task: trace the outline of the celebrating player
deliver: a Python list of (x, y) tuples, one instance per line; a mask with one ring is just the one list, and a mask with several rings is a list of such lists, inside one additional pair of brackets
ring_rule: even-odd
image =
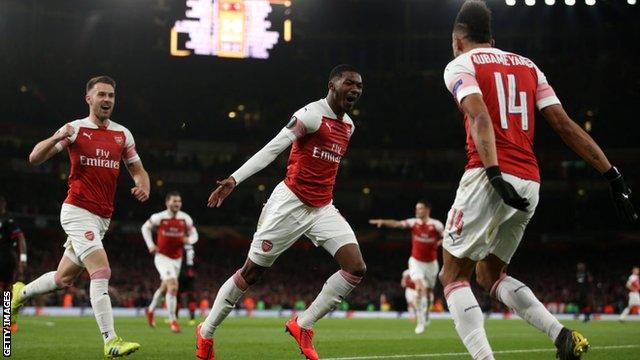
[(388, 219), (373, 219), (368, 222), (379, 227), (385, 226), (395, 228), (411, 229), (412, 237), (412, 249), (408, 264), (411, 278), (415, 284), (418, 295), (416, 303), (417, 324), (415, 330), (415, 334), (421, 334), (429, 322), (429, 308), (433, 301), (433, 288), (435, 287), (439, 268), (437, 257), (437, 250), (442, 242), (443, 223), (430, 217), (431, 208), (425, 200), (419, 200), (415, 208), (415, 217), (401, 221)]
[(417, 308), (417, 300), (418, 294), (416, 290), (416, 284), (412, 280), (410, 274), (410, 270), (406, 269), (402, 274), (401, 283), (400, 282), (401, 287), (405, 289), (405, 297), (407, 304), (407, 308), (412, 317), (417, 318), (416, 312)]
[(629, 291), (628, 295), (629, 299), (628, 301), (628, 305), (622, 312), (620, 316), (620, 321), (625, 321), (627, 316), (633, 307), (640, 307), (640, 267), (635, 266), (632, 270), (632, 273), (629, 277), (626, 283), (626, 287)]
[[(192, 245), (198, 241), (198, 234), (189, 215), (181, 211), (182, 199), (178, 192), (172, 191), (167, 194), (165, 198), (166, 210), (152, 215), (143, 225), (141, 229), (142, 235), (150, 253), (154, 255), (154, 262), (161, 279), (161, 286), (155, 291), (151, 303), (145, 311), (149, 325), (155, 328), (154, 311), (166, 295), (166, 306), (169, 314), (171, 331), (177, 333), (181, 331), (176, 318), (178, 283), (178, 277), (182, 263), (183, 251), (185, 244)], [(157, 236), (157, 242), (153, 243), (152, 232), (155, 228)]]
[(126, 342), (116, 335), (108, 287), (111, 271), (102, 240), (108, 228), (114, 205), (113, 201), (122, 159), (135, 183), (130, 193), (141, 203), (148, 199), (150, 186), (149, 178), (136, 151), (134, 139), (128, 129), (110, 119), (115, 103), (115, 81), (107, 75), (91, 78), (87, 83), (85, 100), (89, 107), (89, 116), (66, 124), (53, 135), (37, 144), (29, 156), (29, 162), (34, 165), (40, 164), (67, 148), (71, 163), (68, 194), (61, 208), (60, 220), (67, 237), (64, 253), (56, 271), (48, 272), (29, 284), (16, 283), (13, 288), (12, 311), (14, 321), (18, 311), (29, 298), (69, 286), (86, 269), (90, 276), (90, 300), (97, 323), (104, 340), (104, 355), (108, 358), (127, 356), (140, 348), (138, 343)]
[(332, 203), (333, 188), (339, 165), (354, 131), (354, 124), (346, 112), (352, 109), (362, 92), (362, 78), (358, 71), (351, 65), (338, 65), (330, 73), (326, 98), (310, 103), (297, 111), (286, 126), (264, 147), (228, 178), (218, 182), (218, 186), (208, 199), (208, 207), (218, 207), (237, 185), (269, 164), (282, 152), (292, 144), (285, 180), (276, 186), (262, 211), (245, 264), (220, 287), (208, 318), (197, 329), (197, 359), (214, 359), (213, 340), (214, 332), (234, 307), (240, 297), (274, 262), (278, 256), (305, 234), (316, 246), (321, 246), (335, 258), (341, 269), (328, 278), (319, 295), (304, 312), (286, 322), (286, 329), (296, 340), (302, 353), (309, 359), (319, 359), (311, 340), (314, 335), (312, 328), (315, 323), (338, 305), (363, 278), (366, 268), (354, 232)]
[(631, 221), (638, 218), (629, 199), (630, 191), (618, 170), (610, 164), (603, 152), (590, 136), (567, 115), (544, 75), (532, 61), (522, 56), (493, 48), (494, 42), (491, 33), (491, 12), (483, 1), (469, 0), (464, 3), (457, 16), (452, 33), (452, 45), (455, 59), (448, 64), (444, 73), (445, 85), (453, 95), (465, 117), (465, 127), (467, 134), (468, 162), (447, 220), (443, 245), (444, 264), (440, 275), (449, 309), (454, 319), (457, 332), (474, 359), (493, 359), (493, 353), (485, 334), (482, 313), (469, 285), (469, 280), (475, 269), (479, 284), (530, 324), (546, 334), (554, 341), (559, 359), (579, 359), (588, 348), (588, 341), (581, 334), (563, 327), (546, 309), (527, 286), (506, 274), (506, 269), (536, 208), (540, 183), (539, 170), (533, 150), (535, 105), (566, 144), (608, 180), (616, 206), (624, 218)]
[(4, 197), (0, 195), (0, 289), (5, 290), (9, 290), (14, 281), (16, 265), (14, 249), (17, 243), (19, 255), (18, 270), (18, 275), (23, 276), (27, 263), (27, 255), (26, 240), (24, 234), (13, 218), (6, 210), (7, 204)]

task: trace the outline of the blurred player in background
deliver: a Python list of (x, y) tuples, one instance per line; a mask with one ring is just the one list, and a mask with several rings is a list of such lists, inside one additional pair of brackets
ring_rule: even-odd
[(189, 325), (195, 325), (195, 312), (197, 307), (197, 303), (195, 295), (195, 250), (193, 244), (185, 244), (184, 249), (183, 261), (179, 277), (178, 298), (184, 305), (186, 303), (190, 318)]
[(416, 288), (416, 284), (412, 280), (410, 274), (410, 270), (406, 269), (402, 274), (401, 283), (401, 287), (405, 289), (405, 300), (406, 298), (408, 312), (409, 312), (411, 317), (417, 320), (416, 310), (418, 307), (417, 303), (418, 295)]
[[(151, 302), (145, 310), (148, 323), (151, 327), (155, 327), (154, 311), (162, 303), (163, 297), (166, 297), (166, 307), (169, 315), (171, 331), (175, 333), (181, 332), (176, 318), (178, 285), (178, 277), (182, 263), (184, 245), (192, 245), (198, 241), (198, 234), (189, 215), (181, 211), (182, 201), (181, 195), (177, 191), (168, 192), (165, 198), (166, 210), (153, 214), (143, 225), (141, 229), (142, 235), (150, 253), (154, 255), (154, 262), (161, 279), (161, 285), (155, 292)], [(155, 229), (156, 233), (156, 243), (154, 243), (152, 233)]]
[[(295, 339), (304, 355), (309, 359), (318, 359), (312, 340), (314, 333), (312, 328), (315, 323), (342, 302), (361, 280), (366, 269), (354, 232), (332, 203), (333, 189), (340, 162), (345, 153), (354, 130), (354, 123), (346, 112), (351, 110), (362, 93), (362, 79), (358, 70), (349, 65), (338, 65), (330, 72), (327, 97), (308, 104), (294, 113), (288, 124), (264, 147), (228, 178), (218, 182), (219, 187), (209, 196), (208, 207), (219, 207), (238, 184), (274, 161), (279, 154), (292, 145), (285, 180), (277, 185), (262, 211), (245, 264), (230, 278), (220, 288), (208, 317), (197, 329), (197, 359), (214, 359), (213, 342), (214, 332), (226, 317), (249, 286), (257, 282), (261, 275), (274, 263), (278, 256), (305, 234), (316, 246), (321, 246), (335, 258), (341, 269), (328, 278), (319, 295), (306, 310), (286, 323), (286, 329)], [(311, 271), (305, 267), (304, 261), (300, 259), (300, 271)]]
[(593, 277), (587, 269), (585, 262), (579, 262), (576, 266), (576, 282), (578, 293), (577, 304), (578, 302), (578, 310), (575, 316), (576, 320), (581, 315), (583, 315), (583, 322), (590, 322), (593, 309)]
[[(8, 213), (6, 199), (0, 195), (0, 288), (3, 290), (10, 290), (12, 285), (15, 280), (15, 276), (16, 262), (18, 266), (18, 277), (22, 278), (26, 269), (27, 261), (27, 251), (26, 240), (24, 234), (11, 215)], [(16, 244), (18, 249), (18, 261), (16, 261), (15, 250)]]
[(533, 149), (535, 106), (539, 109), (551, 126), (571, 149), (602, 174), (609, 183), (615, 204), (621, 215), (630, 222), (638, 218), (629, 199), (631, 193), (618, 170), (612, 166), (600, 148), (588, 134), (567, 115), (544, 75), (532, 61), (522, 56), (496, 49), (491, 32), (491, 12), (483, 1), (468, 0), (462, 6), (455, 21), (452, 36), (452, 46), (455, 59), (448, 64), (444, 73), (445, 84), (464, 114), (467, 137), (468, 162), (447, 220), (443, 245), (443, 266), (440, 276), (449, 309), (455, 321), (455, 327), (464, 344), (474, 359), (494, 359), (484, 328), (482, 312), (468, 282), (475, 270), (478, 283), (494, 297), (513, 310), (526, 321), (547, 335), (555, 343), (558, 359), (579, 359), (588, 348), (588, 341), (579, 333), (565, 328), (549, 312), (528, 287), (506, 273), (507, 266), (515, 252), (538, 202), (540, 180), (537, 162)]
[(627, 315), (628, 315), (633, 307), (640, 307), (640, 267), (635, 266), (632, 270), (632, 273), (629, 277), (625, 285), (629, 292), (628, 295), (628, 305), (622, 312), (619, 319), (622, 321), (626, 320)]
[(411, 278), (415, 284), (418, 295), (416, 306), (416, 323), (415, 334), (421, 334), (429, 323), (429, 308), (434, 299), (433, 290), (436, 284), (439, 269), (437, 248), (442, 244), (443, 223), (430, 217), (431, 207), (426, 201), (421, 200), (416, 203), (415, 210), (415, 218), (410, 218), (402, 221), (389, 219), (370, 219), (369, 223), (375, 225), (379, 228), (383, 226), (393, 228), (410, 229), (412, 234), (412, 249), (408, 264)]
[[(69, 286), (86, 269), (90, 276), (90, 299), (96, 320), (104, 339), (104, 355), (108, 358), (126, 356), (141, 347), (138, 343), (126, 342), (116, 335), (108, 287), (111, 271), (102, 240), (108, 228), (113, 211), (114, 199), (121, 161), (123, 161), (135, 183), (130, 193), (140, 202), (147, 201), (150, 188), (149, 178), (136, 151), (133, 136), (127, 128), (109, 119), (115, 104), (115, 81), (106, 75), (90, 79), (87, 84), (85, 100), (89, 107), (89, 116), (66, 124), (53, 135), (37, 144), (28, 158), (32, 165), (38, 165), (67, 148), (71, 163), (68, 194), (61, 208), (61, 224), (68, 237), (64, 245), (65, 251), (56, 271), (48, 272), (29, 284), (15, 283), (12, 302), (12, 314), (17, 315), (19, 310), (29, 298)], [(77, 354), (69, 357), (78, 358), (84, 357)]]

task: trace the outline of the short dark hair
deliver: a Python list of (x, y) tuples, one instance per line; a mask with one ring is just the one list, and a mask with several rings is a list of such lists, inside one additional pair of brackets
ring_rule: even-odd
[(360, 71), (354, 66), (347, 64), (342, 64), (335, 66), (331, 71), (329, 75), (329, 81), (331, 81), (335, 78), (339, 78), (342, 77), (343, 73), (346, 72), (354, 72), (360, 74)]
[(483, 0), (467, 0), (462, 6), (456, 17), (454, 25), (454, 31), (459, 31), (464, 33), (466, 38), (475, 43), (487, 43), (492, 41), (491, 22), (491, 11), (487, 6)]
[(420, 199), (416, 202), (419, 203), (426, 205), (424, 206), (430, 209), (431, 207), (429, 202), (424, 199)]
[(105, 75), (100, 75), (102, 76), (97, 76), (90, 79), (88, 81), (86, 85), (86, 90), (87, 94), (97, 83), (102, 83), (110, 85), (115, 89), (116, 85), (116, 83), (114, 79), (110, 77)]
[(176, 196), (181, 197), (181, 194), (177, 191), (171, 191), (167, 193), (165, 197), (165, 201), (168, 201), (171, 197)]

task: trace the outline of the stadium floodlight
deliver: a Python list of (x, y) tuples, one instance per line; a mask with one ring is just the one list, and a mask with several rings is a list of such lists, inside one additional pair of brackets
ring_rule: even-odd
[(534, 6), (536, 2), (536, 0), (525, 0), (525, 4), (528, 6)]
[(555, 0), (545, 0), (545, 4), (550, 6), (555, 5)]
[(634, 5), (636, 4), (636, 0), (627, 0), (628, 4), (630, 5)]
[(569, 6), (571, 6), (575, 5), (576, 1), (577, 0), (565, 0), (565, 4)]
[(596, 1), (597, 0), (585, 0), (585, 4), (589, 6), (591, 6), (595, 5)]
[(510, 6), (514, 6), (516, 4), (516, 0), (506, 0), (506, 5)]

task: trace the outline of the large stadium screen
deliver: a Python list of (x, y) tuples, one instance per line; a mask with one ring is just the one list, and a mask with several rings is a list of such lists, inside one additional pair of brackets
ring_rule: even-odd
[[(269, 16), (277, 5), (288, 8), (291, 1), (257, 0), (186, 0), (186, 19), (176, 21), (171, 31), (171, 55), (176, 56), (202, 55), (215, 56), (225, 58), (252, 58), (265, 59), (269, 58), (269, 53), (282, 37), (279, 31), (273, 29)], [(284, 26), (285, 32), (290, 31), (290, 20), (285, 20)], [(285, 33), (285, 40), (288, 41), (289, 35)]]

